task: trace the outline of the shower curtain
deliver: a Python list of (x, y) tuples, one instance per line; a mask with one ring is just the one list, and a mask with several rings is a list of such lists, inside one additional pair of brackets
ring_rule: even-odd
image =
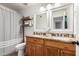
[(20, 33), (20, 23), (19, 22), (21, 18), (21, 15), (17, 13), (17, 12), (13, 10), (8, 8), (1, 5), (0, 6), (0, 55), (6, 55), (15, 51), (16, 50), (15, 45), (16, 47), (16, 44), (20, 43), (22, 41), (22, 37)]

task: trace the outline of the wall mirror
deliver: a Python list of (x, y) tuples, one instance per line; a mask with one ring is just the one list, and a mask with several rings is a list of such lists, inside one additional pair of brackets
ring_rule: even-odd
[(44, 31), (42, 32), (47, 31), (48, 27), (48, 19), (47, 12), (44, 12), (39, 14), (34, 15), (34, 22), (35, 26), (34, 24), (34, 30), (37, 31)]
[(73, 16), (74, 18), (73, 14), (74, 16), (73, 11), (73, 4), (70, 4), (62, 6), (55, 8), (54, 8), (50, 10), (43, 12), (39, 14), (34, 15), (34, 31), (47, 32), (68, 32), (73, 33), (74, 32), (73, 28), (74, 30), (74, 20)]
[(73, 32), (73, 19), (74, 21), (73, 16), (73, 5), (64, 5), (66, 6), (62, 6), (51, 10), (51, 22), (50, 20), (51, 26), (51, 31), (57, 31), (55, 32), (59, 31), (57, 32), (61, 31), (64, 32), (68, 31), (69, 32)]
[(57, 11), (53, 11), (52, 14), (52, 21), (51, 19), (52, 24), (51, 22), (53, 30), (56, 29), (54, 30), (59, 29), (60, 30), (61, 29), (65, 29), (65, 27), (66, 25), (67, 27), (67, 23), (65, 26), (65, 21), (66, 20), (68, 19), (65, 19), (66, 14), (66, 11), (64, 10), (61, 10)]

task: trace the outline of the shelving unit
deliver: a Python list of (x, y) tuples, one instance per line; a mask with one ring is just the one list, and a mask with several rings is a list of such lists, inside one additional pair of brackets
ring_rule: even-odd
[(24, 31), (25, 27), (29, 27), (30, 26), (29, 23), (27, 24), (24, 23), (30, 20), (32, 20), (32, 17), (31, 19), (29, 15), (28, 17), (23, 17), (22, 19), (22, 23), (23, 35), (23, 43), (24, 41)]

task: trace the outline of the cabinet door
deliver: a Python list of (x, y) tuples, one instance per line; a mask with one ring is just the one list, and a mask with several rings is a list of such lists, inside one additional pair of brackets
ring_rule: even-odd
[(43, 45), (36, 44), (35, 49), (35, 55), (38, 56), (43, 56)]
[(31, 56), (35, 56), (35, 45), (30, 43), (30, 44), (27, 45), (27, 51), (26, 49), (27, 53), (26, 51), (27, 54), (25, 55)]
[(45, 54), (43, 55), (48, 56), (59, 56), (60, 54), (60, 50), (58, 48), (52, 47), (45, 47), (44, 52)]
[(62, 50), (61, 52), (61, 56), (75, 56), (75, 52), (74, 51), (66, 50)]

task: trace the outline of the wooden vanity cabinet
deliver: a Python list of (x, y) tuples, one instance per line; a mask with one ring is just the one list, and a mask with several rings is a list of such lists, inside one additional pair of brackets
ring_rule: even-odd
[[(26, 51), (26, 55), (31, 56), (35, 55), (35, 45), (34, 44), (28, 43), (29, 44), (25, 47), (27, 47)], [(28, 54), (27, 55), (27, 53), (28, 53)]]
[(44, 39), (35, 37), (27, 37), (27, 39), (26, 44), (27, 42), (26, 47), (26, 55), (31, 56), (75, 56), (75, 45), (71, 44), (72, 43), (67, 43), (55, 40), (48, 39)]
[(61, 55), (61, 51), (60, 47), (63, 47), (60, 45), (62, 44), (57, 41), (53, 41), (49, 39), (50, 40), (47, 39), (45, 40), (44, 41), (44, 47), (45, 45), (44, 51), (44, 55), (47, 56), (60, 56)]
[(75, 50), (76, 46), (72, 44), (69, 44), (65, 43), (64, 47), (61, 51), (61, 56), (75, 56), (76, 54)]
[(44, 41), (45, 43), (44, 42), (45, 47), (44, 52), (45, 54), (43, 55), (50, 56), (75, 56), (75, 45), (71, 44), (72, 43), (67, 43), (59, 41), (53, 40), (46, 40)]
[(64, 50), (61, 50), (61, 56), (75, 56), (75, 55), (74, 51), (66, 50), (62, 49)]
[(58, 48), (54, 47), (52, 47), (46, 46), (44, 50), (44, 56), (59, 56), (60, 54), (60, 50)]
[(37, 44), (35, 48), (35, 55), (38, 56), (43, 56), (43, 46), (38, 44)]
[(31, 56), (43, 56), (43, 40), (42, 40), (38, 38), (36, 38), (28, 37), (27, 39), (27, 43), (26, 48), (27, 46), (26, 51), (26, 55)]

